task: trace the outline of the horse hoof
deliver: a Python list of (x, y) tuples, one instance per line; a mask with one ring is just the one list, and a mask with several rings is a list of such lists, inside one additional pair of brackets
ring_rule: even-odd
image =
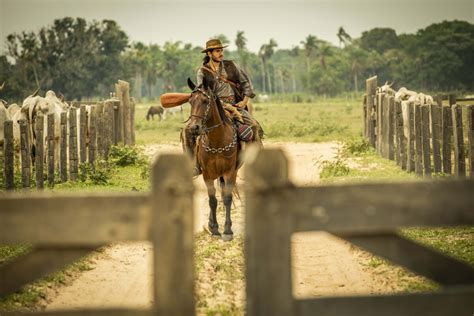
[(229, 241), (233, 240), (233, 234), (225, 234), (225, 232), (222, 236), (223, 241)]
[(217, 230), (219, 229), (210, 229), (207, 225), (203, 225), (203, 229), (209, 234), (213, 237), (217, 237), (219, 238), (221, 237), (221, 233)]

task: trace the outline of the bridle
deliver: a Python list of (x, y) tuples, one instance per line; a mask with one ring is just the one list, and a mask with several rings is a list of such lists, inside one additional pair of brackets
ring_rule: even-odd
[(222, 120), (217, 124), (210, 127), (206, 125), (210, 111), (211, 101), (213, 97), (212, 92), (210, 96), (206, 91), (199, 87), (196, 87), (191, 94), (196, 92), (200, 92), (207, 97), (206, 108), (203, 116), (194, 114), (191, 114), (190, 117), (196, 117), (202, 120), (202, 124), (204, 128), (201, 133), (201, 141), (202, 145), (206, 152), (217, 153), (221, 153), (226, 152), (236, 146), (237, 140), (237, 133), (234, 126), (232, 124), (233, 133), (233, 137), (232, 141), (228, 145), (221, 147), (216, 148), (208, 146), (206, 143), (206, 139), (208, 139), (208, 133), (212, 130), (224, 124)]

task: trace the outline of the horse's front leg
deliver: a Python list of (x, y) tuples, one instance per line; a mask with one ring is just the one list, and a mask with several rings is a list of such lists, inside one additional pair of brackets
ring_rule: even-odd
[(206, 178), (205, 183), (208, 191), (209, 201), (209, 205), (210, 209), (209, 218), (207, 229), (205, 228), (208, 232), (214, 236), (221, 236), (220, 231), (219, 233), (218, 225), (216, 217), (217, 201), (216, 194), (215, 196), (216, 191), (214, 185), (214, 181)]
[(223, 240), (225, 241), (229, 241), (233, 239), (232, 223), (231, 216), (232, 194), (235, 185), (237, 172), (236, 170), (228, 176), (224, 177), (225, 184), (224, 184), (222, 192), (223, 200), (226, 212), (226, 217), (224, 229)]

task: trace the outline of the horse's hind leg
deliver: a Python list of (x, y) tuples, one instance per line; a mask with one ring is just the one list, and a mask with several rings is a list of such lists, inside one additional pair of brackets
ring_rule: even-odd
[(217, 201), (217, 199), (215, 195), (216, 191), (214, 185), (214, 181), (212, 180), (205, 180), (206, 186), (208, 191), (209, 201), (210, 210), (209, 217), (208, 226), (204, 228), (206, 229), (214, 236), (219, 236), (221, 235), (218, 229), (218, 225), (216, 217)]

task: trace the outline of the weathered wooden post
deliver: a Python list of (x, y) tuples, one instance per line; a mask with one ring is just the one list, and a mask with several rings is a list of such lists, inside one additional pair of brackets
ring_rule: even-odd
[(47, 131), (48, 161), (48, 184), (49, 188), (54, 186), (54, 181), (55, 153), (55, 135), (54, 131), (55, 127), (55, 115), (56, 114), (52, 113), (47, 115)]
[(456, 96), (455, 94), (451, 94), (449, 95), (448, 96), (448, 102), (450, 107), (456, 104)]
[(61, 126), (60, 145), (60, 174), (61, 182), (67, 182), (68, 178), (67, 171), (67, 153), (68, 149), (67, 145), (68, 141), (67, 126), (67, 112), (65, 111), (61, 112), (60, 121)]
[(121, 128), (120, 130), (119, 120), (119, 116), (120, 100), (119, 100), (115, 98), (111, 100), (113, 100), (114, 108), (113, 106), (114, 112), (114, 119), (113, 117), (114, 123), (113, 131), (114, 137), (114, 141), (113, 143), (114, 145), (123, 144), (123, 138), (120, 138)]
[(132, 96), (131, 100), (130, 109), (131, 113), (130, 117), (131, 123), (130, 121), (131, 133), (131, 144), (132, 146), (135, 145), (135, 107), (136, 105), (135, 100)]
[(367, 116), (367, 94), (364, 94), (363, 99), (362, 105), (362, 109), (364, 121), (364, 137), (367, 138), (368, 138), (368, 133)]
[(465, 166), (465, 155), (463, 131), (462, 118), (462, 109), (460, 105), (456, 104), (452, 106), (452, 119), (453, 133), (454, 155), (454, 175), (457, 177), (465, 177), (466, 173)]
[(19, 121), (20, 133), (20, 153), (21, 157), (22, 175), (22, 187), (29, 190), (31, 182), (31, 159), (30, 155), (29, 132), (29, 128), (27, 120), (24, 119)]
[[(193, 190), (192, 173), (190, 160), (185, 155), (161, 155), (152, 166), (152, 191), (150, 195), (151, 217), (151, 240), (154, 246), (154, 263), (157, 267), (154, 274), (154, 304), (158, 315), (195, 315), (194, 287), (194, 279), (195, 269), (193, 259), (194, 254), (193, 207)], [(170, 291), (171, 287), (175, 290)]]
[(78, 153), (77, 130), (77, 108), (71, 108), (69, 112), (69, 156), (70, 178), (71, 181), (77, 181), (78, 173)]
[(87, 151), (86, 147), (87, 139), (87, 117), (86, 108), (85, 104), (80, 106), (79, 115), (79, 143), (80, 153), (79, 160), (81, 164), (86, 162), (87, 160)]
[[(278, 190), (289, 185), (288, 174), (288, 166), (287, 161), (282, 151), (278, 149), (259, 151), (256, 147), (250, 148), (247, 156), (245, 173), (246, 181), (246, 214), (245, 218), (246, 226), (245, 246), (247, 315), (251, 316), (258, 315), (294, 315), (294, 302), (292, 294), (291, 267), (291, 235), (293, 231), (293, 223), (290, 210), (281, 207), (281, 200), (287, 198)], [(256, 263), (262, 259), (266, 265)]]
[(423, 173), (425, 177), (431, 177), (431, 170), (430, 147), (430, 128), (429, 109), (429, 105), (421, 105), (421, 113), (422, 135), (422, 147)]
[(40, 190), (44, 188), (44, 119), (43, 115), (39, 114), (36, 118), (35, 132), (36, 136), (35, 149), (35, 160), (36, 182), (36, 188)]
[(436, 103), (430, 106), (431, 118), (432, 142), (433, 153), (434, 171), (436, 173), (440, 173), (442, 170), (441, 165), (442, 167), (441, 160), (441, 151), (440, 153), (441, 144), (440, 139), (442, 123), (440, 122), (442, 121), (441, 112), (442, 100), (440, 96), (436, 96)]
[(94, 168), (94, 165), (96, 157), (97, 137), (97, 105), (93, 105), (91, 108), (90, 119), (89, 134), (88, 161), (92, 168)]
[(407, 167), (407, 156), (406, 139), (404, 133), (404, 129), (403, 114), (401, 102), (397, 101), (399, 102), (395, 102), (396, 124), (396, 137), (397, 145), (396, 160), (398, 165), (405, 171)]
[(468, 159), (469, 171), (469, 175), (471, 179), (474, 179), (474, 105), (471, 105), (467, 106), (467, 117), (468, 127), (467, 131), (468, 143)]
[(453, 134), (452, 125), (452, 121), (451, 108), (448, 106), (442, 106), (442, 152), (443, 156), (442, 157), (442, 161), (443, 173), (450, 175), (452, 171), (451, 164), (451, 138)]
[(409, 107), (407, 108), (408, 114), (408, 128), (407, 151), (407, 172), (411, 172), (415, 171), (415, 148), (414, 144), (415, 140), (414, 126), (415, 128), (414, 111), (414, 107), (415, 107), (413, 102), (409, 102), (407, 106)]
[(113, 140), (114, 134), (113, 136), (114, 118), (114, 102), (110, 100), (106, 100), (104, 104), (104, 125), (103, 130), (104, 134), (103, 138), (104, 144), (104, 157), (108, 157), (110, 149), (114, 141)]
[(131, 110), (130, 93), (129, 91), (130, 87), (129, 83), (125, 81), (119, 80), (118, 82), (121, 93), (120, 95), (121, 99), (121, 103), (123, 110), (123, 134), (124, 144), (130, 146), (132, 145), (131, 126)]
[(388, 142), (386, 151), (387, 158), (394, 161), (395, 157), (394, 139), (396, 123), (395, 116), (395, 110), (394, 97), (389, 95), (388, 100), (388, 112), (387, 117), (388, 115), (387, 121), (388, 129), (387, 133), (388, 137)]
[(367, 109), (366, 115), (367, 123), (366, 121), (368, 131), (367, 132), (367, 136), (369, 141), (371, 145), (375, 148), (375, 118), (374, 99), (376, 94), (377, 84), (377, 76), (374, 76), (366, 80), (366, 86), (367, 104), (366, 111)]
[(117, 144), (123, 144), (124, 140), (124, 120), (123, 122), (124, 114), (123, 93), (121, 89), (121, 87), (119, 83), (118, 82), (115, 86), (116, 94), (116, 98), (118, 98), (119, 102), (117, 112), (117, 127), (118, 125), (117, 134)]
[(105, 159), (104, 152), (104, 126), (103, 107), (103, 102), (99, 102), (96, 106), (97, 128), (97, 132), (96, 134), (97, 138), (96, 143), (97, 141), (97, 156), (101, 159)]
[(5, 190), (14, 190), (14, 149), (13, 142), (14, 144), (13, 135), (13, 121), (7, 119), (4, 123), (4, 170)]
[(422, 123), (421, 114), (421, 106), (419, 105), (415, 105), (414, 108), (414, 122), (415, 144), (415, 149), (416, 153), (415, 158), (415, 172), (419, 175), (423, 175), (422, 154), (422, 128), (421, 121)]
[(382, 155), (383, 139), (382, 135), (383, 131), (383, 105), (385, 97), (385, 95), (381, 93), (377, 93), (377, 97), (376, 112), (377, 110), (376, 135), (377, 151), (379, 155)]

